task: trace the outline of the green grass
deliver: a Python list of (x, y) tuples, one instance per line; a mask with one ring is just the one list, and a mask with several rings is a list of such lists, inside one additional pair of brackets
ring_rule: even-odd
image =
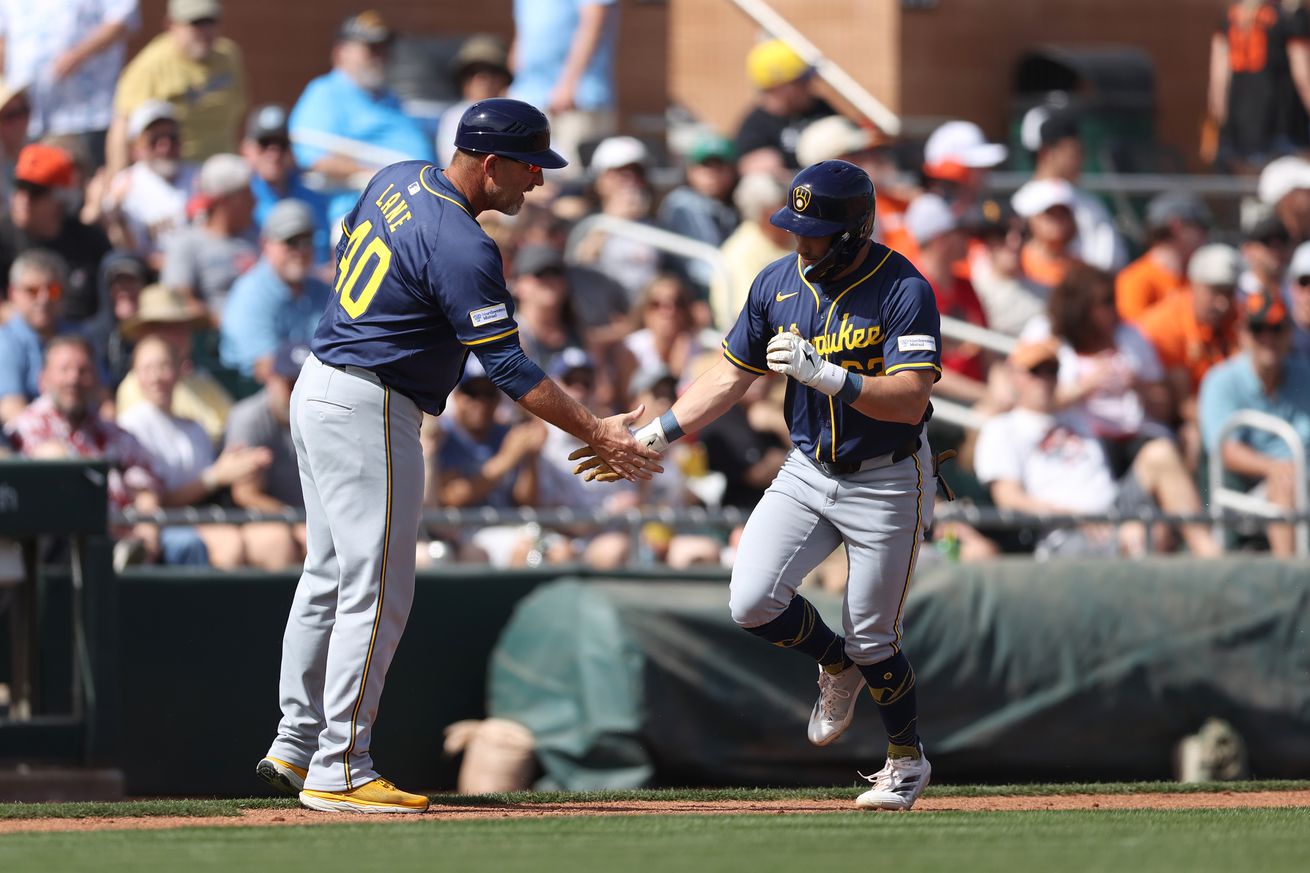
[[(702, 802), (836, 799), (849, 798), (858, 786), (853, 782), (851, 786), (796, 789), (725, 788), (721, 789), (664, 789), (582, 792), (522, 792), (484, 795), (433, 795), (434, 801), (447, 806), (516, 805), (550, 803), (653, 801), (698, 801)], [(109, 803), (94, 802), (30, 804), (16, 803), (0, 804), (0, 819), (177, 816), (196, 817), (237, 815), (241, 809), (272, 808), (297, 808), (296, 800), (288, 798), (254, 798), (246, 799), (156, 799)], [(1092, 793), (1096, 794), (1246, 792), (1310, 789), (1310, 782), (1284, 780), (1197, 784), (1162, 782), (1033, 784), (1027, 785), (934, 785), (925, 792), (927, 797), (1046, 796)]]
[(0, 870), (9, 871), (237, 871), (275, 870), (281, 873), (332, 873), (336, 871), (425, 871), (558, 873), (672, 871), (687, 873), (850, 871), (1008, 873), (1027, 871), (1134, 873), (1138, 871), (1299, 871), (1307, 869), (1310, 811), (1299, 809), (962, 813), (711, 816), (657, 816), (366, 823), (328, 827), (204, 828), (152, 831), (16, 834), (0, 838)]

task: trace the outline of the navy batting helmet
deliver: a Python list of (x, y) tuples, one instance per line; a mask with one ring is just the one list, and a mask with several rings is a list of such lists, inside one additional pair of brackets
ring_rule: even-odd
[(771, 224), (795, 234), (810, 237), (834, 237), (828, 253), (804, 272), (809, 281), (821, 281), (840, 272), (852, 263), (863, 245), (871, 237), (875, 215), (876, 192), (872, 181), (865, 171), (851, 163), (839, 160), (826, 160), (803, 169), (794, 179), (788, 203), (771, 215)]
[(567, 166), (567, 161), (550, 148), (550, 127), (546, 116), (528, 103), (508, 98), (492, 98), (473, 103), (461, 117), (454, 143), (457, 149), (482, 154), (493, 154), (550, 169), (558, 169)]

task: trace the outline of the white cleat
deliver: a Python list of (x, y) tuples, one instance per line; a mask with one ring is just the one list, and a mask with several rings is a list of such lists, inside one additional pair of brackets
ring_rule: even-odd
[(873, 784), (872, 788), (859, 796), (855, 802), (857, 808), (881, 810), (909, 810), (930, 782), (931, 767), (919, 744), (920, 757), (889, 757), (883, 769), (872, 776), (862, 776)]
[(857, 698), (865, 683), (865, 678), (857, 665), (852, 664), (838, 674), (829, 674), (823, 667), (819, 667), (819, 697), (812, 711), (808, 726), (808, 740), (816, 746), (825, 746), (836, 740), (852, 722)]

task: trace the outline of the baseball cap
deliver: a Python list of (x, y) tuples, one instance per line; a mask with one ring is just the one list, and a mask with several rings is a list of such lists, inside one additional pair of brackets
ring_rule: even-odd
[(571, 372), (581, 369), (595, 370), (595, 364), (587, 353), (581, 348), (571, 346), (564, 349), (554, 357), (550, 365), (549, 374), (552, 378), (561, 379)]
[(1008, 231), (1015, 214), (1009, 203), (1001, 199), (989, 197), (971, 206), (960, 222), (961, 226), (972, 234), (982, 235), (987, 233)]
[(746, 65), (748, 74), (755, 87), (761, 90), (766, 90), (801, 79), (811, 72), (811, 66), (782, 40), (774, 39), (757, 44), (748, 53)]
[(1292, 191), (1310, 187), (1310, 162), (1296, 156), (1287, 156), (1276, 159), (1268, 164), (1260, 173), (1257, 184), (1257, 197), (1265, 205), (1274, 206)]
[(71, 187), (74, 182), (74, 171), (75, 167), (72, 156), (66, 151), (57, 147), (34, 142), (22, 148), (18, 155), (14, 175), (14, 181), (49, 188)]
[(1164, 192), (1155, 196), (1148, 204), (1146, 214), (1147, 227), (1153, 230), (1166, 228), (1171, 222), (1176, 221), (1207, 227), (1211, 225), (1213, 216), (1206, 204), (1194, 195), (1184, 192)]
[(550, 271), (564, 271), (565, 263), (562, 253), (552, 246), (541, 244), (529, 244), (522, 247), (515, 257), (514, 266), (517, 275), (538, 275)]
[(840, 158), (846, 155), (866, 150), (874, 145), (876, 138), (874, 132), (861, 127), (843, 116), (832, 115), (815, 120), (804, 128), (797, 141), (795, 152), (800, 166), (808, 166), (822, 161)]
[(288, 139), (288, 116), (285, 108), (277, 104), (266, 104), (255, 109), (249, 117), (247, 124), (245, 135), (247, 139), (258, 141), (274, 138)]
[(499, 37), (489, 34), (474, 34), (465, 40), (451, 62), (451, 69), (456, 78), (461, 77), (470, 68), (478, 65), (497, 69), (509, 76), (508, 61), (508, 50), (504, 41)]
[(375, 10), (369, 9), (346, 18), (339, 29), (338, 38), (340, 42), (359, 42), (371, 45), (387, 44), (393, 40), (394, 34), (380, 13)]
[(1233, 246), (1217, 243), (1201, 246), (1190, 258), (1187, 268), (1187, 278), (1190, 283), (1212, 286), (1234, 286), (1242, 272), (1243, 262), (1240, 253)]
[(1292, 255), (1287, 271), (1288, 278), (1294, 281), (1303, 276), (1310, 276), (1310, 242), (1305, 242), (1297, 246)]
[(251, 169), (242, 158), (233, 154), (217, 154), (206, 159), (201, 168), (197, 181), (197, 193), (209, 197), (220, 197), (229, 195), (249, 187), (251, 179)]
[(952, 120), (936, 128), (925, 143), (924, 172), (934, 178), (954, 179), (962, 176), (965, 170), (994, 167), (1002, 163), (1009, 154), (1006, 146), (988, 141), (978, 125), (965, 120)]
[(1075, 201), (1075, 193), (1071, 184), (1062, 179), (1042, 179), (1028, 182), (1016, 192), (1012, 199), (1011, 203), (1016, 213), (1025, 218), (1030, 218), (1057, 206), (1072, 207)]
[(179, 23), (190, 23), (205, 19), (215, 19), (221, 17), (221, 3), (217, 0), (169, 0), (167, 8), (167, 16), (171, 21)]
[(650, 157), (648, 149), (642, 141), (632, 136), (614, 136), (602, 140), (597, 146), (591, 157), (590, 168), (592, 172), (598, 174), (604, 171), (634, 165), (645, 166)]
[(169, 120), (176, 121), (176, 111), (170, 103), (160, 100), (147, 100), (136, 108), (129, 116), (127, 128), (127, 132), (130, 139), (134, 139), (142, 134), (154, 123), (161, 120)]
[(305, 202), (297, 199), (287, 198), (276, 203), (269, 211), (263, 223), (262, 234), (265, 239), (282, 242), (313, 231), (315, 227), (314, 213)]
[(904, 218), (905, 227), (917, 243), (922, 246), (959, 227), (959, 222), (946, 201), (936, 194), (924, 193), (915, 198), (907, 209)]
[(1054, 361), (1058, 363), (1060, 342), (1053, 338), (1047, 339), (1022, 341), (1013, 348), (1009, 356), (1009, 361), (1015, 367), (1023, 370), (1029, 371), (1043, 363)]
[(156, 283), (144, 288), (140, 293), (137, 315), (121, 323), (122, 334), (129, 340), (135, 340), (143, 328), (151, 324), (184, 324), (197, 329), (208, 324), (209, 320), (204, 308), (175, 289)]
[(128, 277), (135, 278), (143, 282), (148, 278), (147, 266), (137, 255), (123, 251), (113, 251), (106, 255), (100, 266), (102, 281), (105, 286), (122, 277)]
[(306, 344), (289, 341), (285, 341), (279, 345), (273, 356), (272, 367), (273, 373), (287, 379), (293, 380), (298, 377), (305, 361), (310, 354), (310, 348)]
[(704, 134), (696, 139), (687, 155), (687, 159), (690, 164), (702, 164), (714, 159), (726, 162), (734, 162), (737, 156), (734, 144), (726, 138), (715, 134)]
[(1042, 105), (1032, 108), (1026, 113), (1021, 121), (1019, 134), (1020, 144), (1029, 151), (1034, 152), (1066, 139), (1079, 137), (1081, 130), (1078, 114), (1068, 108)]
[(1268, 327), (1281, 325), (1287, 317), (1287, 310), (1277, 294), (1265, 289), (1246, 294), (1244, 306), (1244, 323), (1250, 328)]

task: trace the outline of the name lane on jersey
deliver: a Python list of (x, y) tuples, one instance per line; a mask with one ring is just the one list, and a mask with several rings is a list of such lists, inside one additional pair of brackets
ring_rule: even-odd
[(400, 191), (395, 189), (394, 183), (389, 183), (375, 201), (375, 204), (381, 212), (384, 220), (387, 224), (389, 231), (394, 232), (402, 225), (413, 217), (408, 203)]

